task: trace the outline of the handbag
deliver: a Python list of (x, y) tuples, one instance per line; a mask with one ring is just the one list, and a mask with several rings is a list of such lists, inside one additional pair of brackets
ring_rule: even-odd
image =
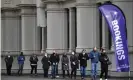
[(108, 65), (111, 65), (112, 63), (109, 59), (107, 62)]

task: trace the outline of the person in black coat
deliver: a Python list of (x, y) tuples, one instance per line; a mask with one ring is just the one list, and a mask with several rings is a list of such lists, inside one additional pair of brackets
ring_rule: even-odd
[(64, 53), (61, 59), (62, 65), (63, 78), (65, 78), (65, 71), (67, 71), (67, 74), (69, 78), (69, 59), (67, 55), (65, 54), (67, 53)]
[(87, 65), (87, 60), (89, 60), (88, 54), (84, 52), (87, 50), (83, 50), (82, 53), (79, 54), (80, 66), (81, 74), (81, 78), (84, 79), (86, 72), (85, 73)]
[(58, 74), (58, 66), (60, 59), (59, 54), (56, 53), (57, 64), (56, 67), (56, 73), (57, 77), (59, 77)]
[(42, 59), (41, 61), (43, 66), (42, 65), (44, 73), (44, 77), (48, 77), (48, 70), (50, 65), (49, 56), (48, 58), (47, 53), (45, 53), (45, 55)]
[(71, 72), (71, 79), (73, 77), (73, 73), (74, 73), (74, 77), (76, 80), (76, 75), (79, 64), (78, 57), (77, 58), (76, 53), (77, 52), (73, 51), (71, 57), (70, 55), (71, 68), (72, 69)]
[(30, 58), (30, 61), (29, 59), (31, 66), (31, 74), (33, 74), (33, 70), (35, 69), (35, 75), (37, 75), (37, 64), (38, 60), (37, 55), (33, 54)]
[(13, 61), (13, 57), (9, 55), (8, 54), (5, 58), (6, 66), (7, 71), (7, 75), (11, 75), (11, 70)]
[(59, 61), (59, 59), (58, 55), (54, 52), (53, 53), (50, 57), (50, 60), (52, 69), (51, 74), (52, 74), (52, 78), (55, 78), (57, 74), (57, 69)]
[(101, 69), (100, 80), (102, 80), (103, 75), (105, 72), (105, 80), (107, 80), (108, 74), (108, 63), (109, 59), (105, 51), (105, 49), (102, 49), (101, 52), (100, 59), (101, 65)]

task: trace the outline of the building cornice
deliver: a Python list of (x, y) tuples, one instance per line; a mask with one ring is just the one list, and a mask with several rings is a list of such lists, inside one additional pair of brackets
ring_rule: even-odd
[(67, 9), (65, 8), (48, 8), (46, 9), (47, 13), (62, 13), (66, 12)]
[(83, 8), (82, 7), (84, 8), (87, 7), (96, 7), (98, 5), (95, 3), (77, 3), (76, 6), (77, 7)]
[(36, 8), (36, 4), (21, 4), (17, 5), (18, 7), (23, 8)]
[(112, 0), (112, 2), (133, 2), (133, 0)]
[(6, 11), (10, 12), (15, 11), (19, 11), (21, 9), (18, 7), (13, 7), (15, 8), (7, 7), (3, 7), (2, 6), (1, 11)]
[(47, 3), (53, 3), (60, 2), (64, 2), (68, 0), (42, 0), (42, 2)]
[(17, 16), (1, 16), (1, 19), (20, 19), (20, 15), (15, 15)]

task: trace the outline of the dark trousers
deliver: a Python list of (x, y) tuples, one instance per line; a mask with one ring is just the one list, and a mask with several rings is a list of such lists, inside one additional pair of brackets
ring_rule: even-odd
[(84, 78), (86, 74), (86, 67), (82, 66), (80, 66), (81, 70), (81, 77)]
[(11, 75), (11, 71), (12, 65), (6, 65), (7, 71), (7, 75)]
[(43, 69), (44, 71), (44, 77), (48, 77), (48, 69)]
[(69, 70), (62, 70), (63, 72), (63, 78), (65, 78), (65, 71), (67, 71), (68, 78), (69, 76)]
[(56, 66), (56, 75), (58, 75), (58, 63)]
[(102, 78), (104, 73), (105, 73), (105, 79), (109, 78), (108, 77), (108, 66), (101, 66), (101, 71), (100, 78)]
[(33, 74), (33, 70), (35, 70), (35, 74), (37, 74), (37, 65), (31, 65), (31, 74)]
[(52, 78), (54, 78), (56, 77), (56, 65), (52, 65), (51, 68), (52, 66), (52, 72), (51, 70)]
[(71, 75), (71, 79), (73, 76), (73, 72), (74, 74), (74, 78), (76, 79), (77, 68), (72, 68)]
[(18, 75), (22, 75), (23, 68), (23, 64), (19, 64), (19, 66)]

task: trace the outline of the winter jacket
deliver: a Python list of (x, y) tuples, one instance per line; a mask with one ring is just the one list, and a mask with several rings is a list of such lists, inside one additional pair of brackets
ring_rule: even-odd
[(31, 65), (37, 65), (38, 60), (37, 56), (35, 57), (36, 56), (32, 56), (31, 55), (30, 60)]
[(77, 69), (79, 67), (79, 63), (78, 58), (76, 55), (71, 55), (70, 57), (71, 67), (72, 69), (75, 68)]
[(89, 58), (86, 52), (84, 55), (83, 53), (81, 53), (79, 54), (80, 66), (86, 67), (87, 65), (87, 60), (89, 60)]
[(107, 63), (109, 60), (108, 55), (107, 57), (106, 53), (102, 54), (104, 53), (101, 53), (100, 58), (101, 59), (99, 59), (101, 63), (101, 67), (106, 66), (108, 66), (108, 63)]
[(10, 57), (6, 56), (5, 59), (5, 60), (7, 66), (12, 65), (13, 61), (13, 57), (11, 55)]
[(62, 64), (62, 70), (69, 70), (69, 59), (67, 55), (63, 55), (61, 60)]
[(18, 64), (24, 64), (25, 58), (24, 56), (18, 56)]
[(91, 63), (98, 63), (99, 62), (100, 54), (99, 52), (95, 51), (91, 51), (89, 54), (89, 58), (91, 59)]
[(51, 65), (55, 65), (56, 64), (57, 65), (58, 64), (60, 59), (59, 60), (59, 55), (55, 54), (57, 55), (54, 56), (55, 53), (53, 53), (50, 57), (50, 59)]
[(42, 63), (43, 70), (44, 69), (49, 69), (50, 64), (49, 57), (44, 56), (41, 61)]

